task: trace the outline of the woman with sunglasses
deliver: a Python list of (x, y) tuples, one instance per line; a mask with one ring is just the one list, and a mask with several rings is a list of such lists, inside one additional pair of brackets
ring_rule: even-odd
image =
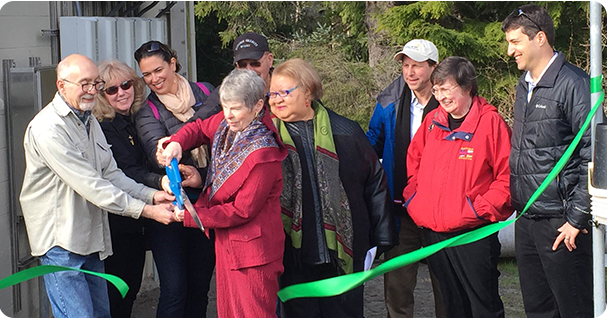
[[(211, 84), (190, 82), (178, 73), (181, 69), (176, 52), (166, 45), (157, 41), (149, 41), (136, 50), (134, 56), (139, 65), (144, 81), (151, 91), (147, 101), (135, 115), (136, 129), (150, 163), (155, 165), (153, 171), (161, 174), (165, 173), (165, 168), (157, 163), (156, 156), (158, 144), (179, 130), (185, 123), (198, 117), (204, 119), (219, 112), (220, 108), (213, 107), (209, 110), (204, 110), (203, 103), (214, 88)], [(150, 223), (147, 231), (160, 280), (160, 296), (157, 311), (157, 317), (206, 317), (208, 299), (207, 295), (215, 264), (214, 241), (213, 233), (209, 238), (196, 228), (188, 228), (177, 222), (166, 226)], [(207, 146), (199, 146), (184, 152), (181, 164), (194, 166), (200, 171), (200, 175), (204, 178), (209, 154)], [(186, 178), (192, 178), (193, 168), (183, 166), (180, 170), (184, 175), (183, 185), (193, 204), (203, 190)]]
[[(138, 110), (145, 99), (145, 86), (143, 81), (137, 76), (136, 72), (124, 63), (117, 61), (107, 61), (101, 63), (98, 67), (100, 78), (105, 82), (105, 86), (96, 97), (96, 103), (92, 112), (98, 120), (109, 144), (118, 167), (129, 177), (138, 182), (157, 189), (161, 189), (163, 176), (150, 171), (147, 159), (136, 132), (133, 116)], [(124, 300), (114, 286), (108, 285), (108, 291), (112, 318), (131, 318), (132, 305), (140, 288), (145, 259), (146, 245), (144, 228), (148, 220), (144, 218), (134, 219), (111, 214), (108, 218), (110, 226), (113, 255), (104, 260), (106, 273), (112, 274), (124, 279), (130, 288)]]
[[(275, 69), (270, 81), (269, 103), (273, 114), (278, 118), (277, 127), (283, 142), (288, 148), (288, 156), (283, 162), (283, 189), (280, 201), (286, 239), (284, 258), (284, 272), (280, 279), (280, 287), (308, 282), (364, 270), (364, 261), (367, 250), (376, 245), (378, 255), (395, 245), (396, 229), (392, 212), (392, 204), (386, 177), (374, 149), (357, 123), (335, 113), (323, 106), (320, 100), (323, 93), (321, 81), (316, 71), (302, 59), (291, 59), (281, 64)], [(294, 318), (325, 317), (364, 317), (363, 300), (364, 287), (360, 286), (339, 296), (313, 299), (309, 298), (293, 299), (283, 304), (283, 317)]]

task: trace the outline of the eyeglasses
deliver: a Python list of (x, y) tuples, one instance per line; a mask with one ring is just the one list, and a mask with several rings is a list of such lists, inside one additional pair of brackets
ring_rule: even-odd
[(453, 90), (454, 89), (460, 85), (456, 85), (449, 89), (442, 89), (438, 87), (434, 86), (432, 89), (432, 94), (436, 97), (440, 94), (444, 95), (442, 96), (446, 96), (450, 95)]
[(123, 82), (117, 86), (112, 86), (105, 89), (102, 91), (107, 95), (114, 95), (118, 93), (119, 89), (119, 86), (122, 90), (126, 91), (128, 90), (132, 87), (133, 83), (133, 80), (128, 80)]
[(532, 22), (538, 29), (538, 31), (542, 31), (542, 28), (532, 19), (524, 12), (519, 8), (520, 9), (516, 9), (513, 13), (513, 15), (518, 16), (516, 17), (522, 16), (526, 18)]
[(283, 90), (276, 92), (270, 92), (266, 94), (267, 97), (271, 99), (273, 99), (279, 96), (279, 97), (283, 97), (282, 98), (287, 96), (292, 92), (298, 88), (299, 87), (298, 85), (288, 90)]
[(88, 93), (93, 89), (94, 89), (95, 87), (96, 91), (100, 91), (104, 87), (105, 83), (104, 81), (97, 81), (93, 83), (85, 83), (83, 84), (70, 81), (66, 79), (62, 79), (62, 81), (64, 81), (68, 83), (81, 86), (83, 92)]
[(245, 69), (249, 65), (253, 68), (257, 68), (261, 66), (262, 65), (261, 61), (249, 61), (251, 62), (245, 61), (240, 61), (235, 64), (241, 69)]
[(245, 69), (249, 65), (253, 68), (257, 68), (261, 66), (262, 64), (262, 62), (261, 62), (266, 55), (265, 53), (259, 60), (248, 61), (244, 59), (245, 60), (241, 60), (236, 63), (236, 66), (241, 69)]
[(168, 49), (163, 46), (158, 42), (152, 42), (149, 47), (146, 51), (149, 53), (153, 53), (159, 51), (163, 52), (167, 54), (171, 57), (173, 57), (173, 53), (171, 53)]

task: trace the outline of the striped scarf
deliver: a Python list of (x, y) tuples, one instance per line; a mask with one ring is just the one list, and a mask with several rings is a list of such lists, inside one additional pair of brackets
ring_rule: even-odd
[[(316, 147), (315, 153), (318, 187), (322, 211), (326, 244), (331, 251), (337, 255), (340, 267), (346, 274), (353, 273), (353, 233), (352, 218), (348, 199), (339, 175), (339, 161), (335, 148), (330, 120), (327, 110), (315, 101), (313, 107), (315, 111), (314, 120), (314, 140)], [(288, 151), (288, 157), (282, 162), (283, 176), (283, 190), (280, 198), (283, 224), (286, 232), (290, 237), (293, 245), (297, 250), (302, 247), (302, 177), (300, 160), (293, 141), (283, 121), (278, 121), (277, 125), (280, 136)]]

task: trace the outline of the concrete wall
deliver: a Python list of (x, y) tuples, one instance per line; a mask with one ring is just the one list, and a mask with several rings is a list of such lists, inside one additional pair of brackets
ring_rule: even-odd
[[(46, 65), (51, 64), (51, 55), (50, 38), (42, 36), (41, 29), (49, 29), (50, 22), (49, 17), (49, 3), (24, 1), (7, 3), (3, 1), (0, 11), (0, 59), (13, 59), (17, 67), (29, 66), (29, 57), (40, 57), (41, 64)], [(6, 124), (6, 112), (3, 102), (0, 102), (0, 260), (0, 277), (4, 278), (12, 273), (10, 219), (8, 195), (9, 187), (8, 182)], [(38, 297), (37, 280), (20, 284), (21, 296), (21, 309), (14, 313), (16, 305), (13, 300), (13, 292), (11, 287), (0, 290), (0, 309), (4, 315), (18, 317), (38, 317)], [(0, 100), (4, 99), (4, 80), (0, 77)]]

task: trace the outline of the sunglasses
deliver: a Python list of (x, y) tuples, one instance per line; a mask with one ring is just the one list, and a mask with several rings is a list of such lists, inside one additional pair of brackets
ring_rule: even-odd
[(249, 65), (253, 68), (257, 68), (261, 66), (262, 63), (259, 61), (249, 61), (251, 62), (244, 61), (240, 61), (236, 63), (239, 68), (241, 69), (245, 69)]
[(531, 21), (538, 29), (538, 31), (542, 31), (542, 28), (532, 19), (524, 12), (519, 8), (520, 9), (516, 9), (513, 14), (514, 15), (517, 17), (522, 16)]
[(123, 82), (117, 86), (112, 86), (107, 88), (103, 90), (106, 95), (114, 95), (118, 93), (119, 87), (123, 90), (125, 91), (131, 88), (133, 84), (133, 80), (128, 80)]

